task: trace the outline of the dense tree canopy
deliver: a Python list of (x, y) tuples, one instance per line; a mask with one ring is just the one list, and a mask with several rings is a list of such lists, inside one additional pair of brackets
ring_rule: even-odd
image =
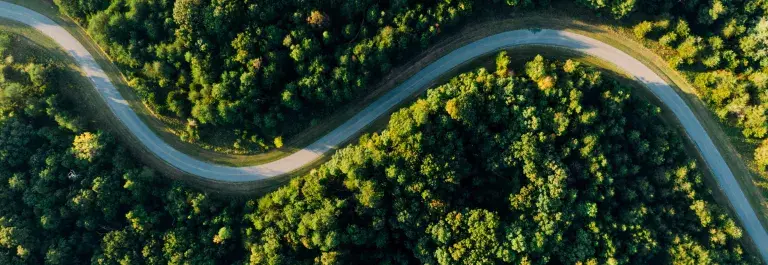
[[(81, 23), (127, 73), (130, 84), (157, 113), (177, 118), (186, 124), (186, 129), (177, 131), (183, 140), (203, 142), (221, 140), (239, 152), (265, 150), (283, 143), (282, 135), (288, 137), (306, 128), (341, 105), (364, 94), (370, 84), (408, 56), (426, 47), (441, 32), (468, 17), (489, 12), (505, 14), (514, 9), (556, 6), (562, 1), (537, 0), (383, 1), (360, 0), (350, 1), (301, 1), (123, 0), (112, 1), (102, 0), (57, 1), (58, 7)], [(768, 136), (767, 106), (768, 74), (768, 0), (722, 0), (664, 1), (660, 0), (575, 0), (581, 5), (609, 18), (622, 19), (634, 25), (635, 36), (660, 43), (667, 61), (687, 76), (704, 100), (723, 122), (738, 128), (749, 142), (758, 143)], [(633, 18), (632, 13), (640, 13), (643, 22)], [(554, 80), (538, 80), (544, 86)]]
[(768, 1), (762, 0), (749, 1), (745, 0), (714, 0), (712, 1), (637, 1), (637, 5), (653, 15), (653, 19), (637, 23), (634, 29), (636, 37), (657, 42), (663, 47), (659, 51), (665, 53), (665, 57), (671, 66), (683, 73), (693, 84), (699, 96), (710, 108), (722, 122), (740, 130), (747, 143), (752, 143), (757, 147), (754, 151), (754, 162), (762, 172), (762, 177), (754, 180), (759, 187), (763, 187), (763, 193), (768, 195), (768, 173), (763, 170), (768, 165), (766, 153), (768, 149), (768, 121), (766, 117), (768, 109)]
[[(257, 201), (244, 201), (215, 197), (183, 186), (135, 163), (123, 145), (107, 132), (93, 131), (63, 91), (71, 91), (74, 84), (66, 67), (39, 56), (6, 57), (0, 66), (0, 181), (0, 264), (261, 264), (310, 263), (335, 264), (383, 263), (482, 264), (509, 262), (532, 264), (556, 263), (607, 264), (645, 263), (748, 264), (755, 262), (737, 243), (743, 232), (721, 209), (711, 202), (695, 163), (682, 151), (680, 136), (658, 122), (658, 109), (632, 96), (628, 89), (575, 62), (553, 63), (538, 57), (517, 71), (500, 71), (511, 61), (502, 54), (495, 74), (482, 69), (459, 76), (394, 115), (384, 133), (365, 136), (356, 144), (339, 151), (328, 163)], [(35, 54), (42, 52), (23, 45), (22, 39), (0, 34), (0, 49), (5, 57), (23, 49)]]
[(0, 180), (0, 264), (229, 264), (240, 259), (245, 251), (237, 242), (241, 240), (238, 228), (241, 221), (242, 202), (217, 199), (168, 180), (149, 169), (140, 166), (130, 158), (126, 148), (106, 133), (90, 131), (80, 117), (76, 105), (60, 92), (74, 89), (70, 70), (61, 63), (42, 58), (43, 49), (28, 46), (23, 39), (0, 33), (0, 51), (5, 51), (0, 64)]
[[(385, 264), (419, 263), (430, 264), (746, 264), (756, 261), (744, 253), (738, 242), (743, 233), (733, 220), (711, 201), (696, 163), (685, 154), (680, 136), (662, 124), (658, 117), (660, 110), (633, 96), (629, 89), (576, 62), (554, 63), (539, 57), (526, 64), (522, 75), (511, 75), (506, 71), (478, 71), (466, 73), (435, 89), (409, 107), (395, 113), (385, 131), (362, 138), (359, 143), (341, 150), (326, 164), (260, 200), (256, 212), (247, 216), (253, 226), (245, 230), (250, 264), (366, 264), (370, 259)], [(508, 69), (503, 53), (497, 70)]]
[(388, 72), (396, 62), (401, 61), (411, 53), (427, 46), (443, 28), (454, 24), (472, 11), (473, 3), (467, 0), (449, 1), (282, 1), (216, 1), (83, 0), (79, 1), (56, 1), (61, 9), (78, 20), (126, 73), (130, 85), (158, 113), (190, 121), (181, 138), (193, 142), (215, 129), (228, 132), (235, 148), (247, 150), (267, 149), (273, 145), (273, 139), (284, 134), (293, 134), (305, 128), (308, 123), (361, 94), (372, 81), (372, 77)]
[[(158, 264), (277, 263), (361, 263), (365, 261), (484, 264), (497, 262), (603, 264), (645, 263), (734, 264), (752, 262), (737, 243), (742, 230), (710, 200), (695, 163), (682, 152), (681, 139), (655, 119), (659, 111), (633, 96), (628, 89), (575, 62), (554, 63), (538, 58), (510, 72), (509, 57), (497, 57), (497, 70), (466, 73), (394, 115), (386, 131), (361, 138), (358, 144), (341, 150), (330, 162), (255, 203), (241, 204), (216, 199), (174, 183), (158, 180), (157, 174), (125, 158), (124, 148), (108, 134), (86, 126), (58, 91), (67, 87), (61, 65), (24, 58), (7, 58), (13, 39), (0, 33), (0, 183), (0, 245), (0, 264), (30, 263)], [(290, 136), (345, 103), (360, 97), (376, 79), (434, 40), (442, 32), (477, 13), (553, 5), (548, 0), (333, 1), (191, 0), (54, 0), (61, 9), (83, 25), (127, 75), (129, 85), (157, 112), (187, 122), (181, 136), (186, 141), (207, 141), (212, 131), (229, 131), (236, 149), (261, 150), (283, 146), (283, 136)], [(668, 63), (685, 75), (718, 118), (738, 129), (748, 142), (755, 143), (754, 162), (761, 169), (768, 167), (768, 0), (665, 1), (661, 0), (576, 0), (599, 15), (630, 23), (635, 36), (658, 45)], [(759, 186), (768, 187), (768, 181), (757, 180)]]

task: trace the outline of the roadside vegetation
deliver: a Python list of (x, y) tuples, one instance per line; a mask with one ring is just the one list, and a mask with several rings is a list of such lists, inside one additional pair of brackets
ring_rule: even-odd
[(88, 126), (74, 101), (62, 96), (63, 89), (72, 89), (67, 68), (45, 56), (45, 51), (16, 35), (0, 34), (0, 197), (0, 264), (275, 264), (298, 263), (344, 264), (368, 262), (381, 263), (483, 264), (505, 262), (534, 264), (557, 263), (585, 264), (664, 263), (693, 264), (758, 264), (757, 260), (741, 247), (742, 230), (712, 199), (702, 180), (699, 166), (684, 152), (680, 135), (660, 122), (657, 109), (632, 94), (632, 90), (575, 61), (554, 62), (538, 57), (522, 66), (510, 65), (504, 53), (498, 56), (496, 69), (467, 72), (432, 90), (409, 107), (395, 113), (385, 131), (362, 137), (358, 143), (340, 150), (329, 162), (263, 198), (246, 200), (217, 197), (186, 187), (134, 162), (123, 144), (106, 132)]
[[(0, 264), (170, 264), (185, 261), (195, 265), (217, 260), (225, 265), (238, 260), (243, 251), (238, 244), (230, 244), (239, 234), (228, 235), (229, 229), (240, 223), (239, 213), (243, 208), (242, 203), (230, 200), (215, 199), (170, 180), (134, 162), (124, 144), (114, 140), (110, 134), (87, 126), (87, 114), (79, 112), (78, 103), (65, 97), (63, 92), (79, 84), (70, 77), (75, 74), (59, 60), (52, 60), (44, 49), (19, 36), (0, 33), (0, 167), (0, 236)], [(130, 246), (141, 246), (138, 253)], [(224, 240), (212, 241), (217, 235)]]
[[(464, 20), (492, 10), (511, 10), (548, 6), (550, 1), (373, 1), (369, 0), (329, 2), (319, 1), (164, 1), (120, 0), (56, 1), (61, 10), (82, 25), (123, 71), (129, 84), (155, 114), (182, 126), (175, 131), (181, 140), (228, 153), (251, 154), (273, 150), (293, 136), (321, 122), (341, 106), (365, 96), (380, 77), (411, 56), (425, 49), (443, 32), (452, 30)], [(588, 6), (610, 10), (620, 17), (635, 8), (632, 4), (616, 2), (607, 7), (601, 2), (581, 1)]]
[(341, 104), (361, 96), (374, 77), (386, 72), (398, 61), (427, 46), (443, 27), (454, 24), (471, 11), (471, 3), (463, 1), (420, 4), (404, 2), (381, 3), (350, 1), (338, 3), (337, 8), (321, 8), (320, 2), (308, 3), (297, 1), (250, 3), (242, 1), (216, 2), (192, 1), (92, 1), (88, 3), (61, 1), (57, 4), (84, 27), (126, 73), (128, 82), (156, 113), (180, 119), (188, 127), (179, 135), (184, 141), (228, 140), (233, 149), (263, 151), (276, 147), (287, 137), (305, 129), (317, 119), (330, 113)]
[[(205, 1), (114, 1), (94, 0), (83, 2), (56, 1), (61, 10), (75, 18), (115, 60), (128, 73), (129, 83), (156, 113), (180, 121), (187, 129), (176, 130), (183, 141), (203, 143), (219, 141), (214, 146), (230, 146), (215, 150), (237, 153), (257, 153), (272, 149), (298, 133), (320, 122), (339, 107), (366, 94), (381, 75), (406, 58), (424, 49), (440, 35), (475, 17), (558, 5), (559, 1), (442, 1), (423, 3), (400, 1), (382, 3), (367, 1), (343, 1), (340, 5), (284, 1), (277, 4)], [(579, 0), (578, 4), (595, 11), (594, 16), (607, 17), (629, 28), (633, 35), (664, 58), (670, 67), (682, 74), (693, 87), (697, 95), (726, 128), (729, 137), (757, 177), (740, 177), (742, 184), (755, 187), (745, 188), (764, 213), (768, 207), (768, 121), (766, 117), (768, 100), (768, 1), (723, 0), (703, 1), (672, 1), (638, 0), (601, 1)]]
[[(382, 3), (367, 1), (343, 1), (337, 4), (282, 1), (277, 3), (196, 1), (93, 0), (84, 2), (56, 1), (60, 8), (81, 24), (127, 73), (130, 84), (156, 113), (181, 120), (188, 128), (179, 136), (186, 141), (210, 141), (216, 139), (228, 139), (235, 150), (265, 150), (275, 147), (275, 143), (306, 128), (341, 105), (364, 94), (375, 78), (416, 52), (427, 47), (440, 32), (451, 28), (468, 17), (494, 10), (548, 6), (551, 1), (453, 1), (420, 3), (400, 1)], [(675, 67), (698, 74), (690, 77), (701, 90), (708, 91), (717, 83), (727, 84), (730, 78), (752, 83), (722, 90), (733, 91), (731, 95), (703, 95), (719, 116), (743, 128), (745, 136), (763, 139), (768, 129), (759, 96), (765, 88), (768, 41), (768, 21), (764, 18), (768, 5), (763, 1), (728, 0), (671, 2), (667, 1), (597, 1), (583, 0), (578, 2), (602, 15), (623, 19), (640, 9), (644, 15), (660, 14), (637, 24), (635, 31), (639, 37), (651, 37), (678, 52), (668, 60)]]
[(501, 53), (495, 71), (479, 70), (463, 74), (435, 89), (409, 107), (394, 113), (386, 131), (361, 138), (358, 144), (342, 149), (325, 165), (260, 200), (258, 211), (248, 216), (257, 238), (247, 237), (251, 262), (271, 264), (319, 262), (357, 264), (372, 258), (385, 263), (460, 264), (489, 264), (506, 262), (516, 264), (734, 264), (754, 262), (737, 243), (740, 233), (736, 224), (712, 203), (696, 163), (686, 155), (680, 135), (660, 122), (658, 109), (632, 95), (632, 90), (602, 76), (598, 71), (571, 61), (556, 64), (537, 57), (520, 69), (510, 69), (506, 64), (510, 60)]
[[(70, 15), (88, 31), (126, 73), (129, 83), (155, 113), (178, 120), (187, 128), (176, 131), (185, 142), (225, 141), (234, 153), (259, 153), (283, 144), (288, 138), (317, 123), (341, 105), (361, 97), (380, 76), (409, 56), (427, 47), (441, 32), (450, 30), (467, 18), (483, 14), (544, 7), (558, 3), (547, 1), (453, 1), (421, 3), (402, 1), (375, 3), (368, 1), (343, 1), (336, 5), (287, 1), (269, 4), (256, 2), (101, 0), (86, 1), (55, 1), (63, 12)], [(768, 2), (731, 0), (673, 2), (669, 1), (598, 1), (582, 0), (577, 2), (603, 16), (629, 21), (636, 37), (653, 41), (652, 47), (666, 58), (671, 66), (684, 74), (697, 90), (699, 96), (724, 123), (739, 129), (747, 143), (748, 158), (754, 158), (754, 168), (762, 170), (768, 166), (768, 122), (766, 118), (766, 99), (768, 82)], [(768, 186), (765, 180), (757, 180), (759, 186)]]
[(765, 116), (768, 106), (768, 32), (768, 1), (713, 1), (706, 4), (709, 8), (697, 9), (695, 5), (689, 4), (673, 5), (668, 3), (656, 6), (647, 6), (648, 13), (660, 13), (664, 15), (650, 19), (641, 15), (633, 17), (635, 24), (631, 29), (632, 33), (664, 58), (670, 66), (675, 69), (685, 77), (695, 90), (696, 96), (704, 102), (713, 114), (724, 126), (732, 143), (737, 147), (741, 157), (756, 174), (757, 178), (747, 177), (748, 185), (755, 185), (763, 194), (747, 193), (762, 198), (761, 205), (754, 205), (762, 208), (764, 218), (768, 203), (765, 199), (768, 194), (768, 138), (768, 121)]

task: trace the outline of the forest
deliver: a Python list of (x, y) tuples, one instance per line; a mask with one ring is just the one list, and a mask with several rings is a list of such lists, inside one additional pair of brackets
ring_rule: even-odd
[(427, 263), (432, 264), (760, 264), (741, 245), (742, 230), (712, 199), (696, 162), (685, 153), (681, 136), (658, 119), (660, 109), (633, 95), (631, 90), (597, 70), (574, 61), (549, 61), (539, 56), (524, 65), (511, 65), (506, 53), (498, 54), (496, 69), (467, 72), (432, 90), (408, 107), (396, 112), (383, 132), (363, 136), (357, 143), (340, 150), (325, 164), (262, 198), (233, 199), (198, 191), (140, 165), (111, 133), (92, 128), (64, 92), (72, 88), (71, 69), (23, 45), (24, 38), (0, 33), (0, 169), (0, 250), (0, 264), (358, 264), (362, 263), (391, 264)]
[[(735, 128), (742, 134), (731, 137), (744, 139), (754, 148), (753, 157), (756, 168), (761, 171), (763, 179), (755, 179), (756, 184), (763, 189), (763, 194), (768, 194), (768, 175), (765, 170), (768, 165), (768, 121), (765, 114), (768, 109), (768, 1), (717, 1), (688, 1), (677, 4), (665, 3), (658, 5), (649, 5), (643, 9), (647, 12), (664, 14), (652, 20), (644, 20), (637, 23), (632, 29), (637, 38), (649, 40), (662, 47), (669, 65), (685, 75), (696, 91), (700, 99), (706, 103), (714, 115), (724, 123)], [(753, 150), (742, 150), (748, 157)], [(673, 9), (676, 15), (669, 15)]]
[(658, 119), (660, 109), (632, 95), (632, 90), (575, 61), (553, 62), (537, 57), (519, 69), (509, 68), (509, 57), (501, 53), (494, 72), (483, 69), (466, 73), (433, 90), (410, 106), (395, 113), (385, 131), (361, 138), (359, 142), (336, 153), (332, 160), (300, 179), (260, 200), (256, 213), (246, 215), (252, 227), (246, 228), (246, 238), (251, 264), (364, 264), (372, 258), (383, 264), (747, 264), (755, 262), (737, 242), (743, 231), (710, 198), (698, 165), (686, 154), (681, 137)]
[[(286, 139), (322, 121), (341, 107), (366, 95), (383, 75), (410, 57), (426, 49), (438, 38), (480, 17), (503, 16), (515, 12), (555, 7), (571, 0), (495, 0), (383, 1), (363, 0), (347, 1), (177, 0), (152, 1), (146, 0), (55, 0), (60, 9), (81, 24), (107, 52), (127, 75), (129, 84), (156, 114), (175, 119), (184, 124), (177, 132), (181, 140), (210, 148), (209, 143), (217, 142), (218, 151), (240, 153), (258, 153), (282, 146)], [(677, 1), (654, 0), (574, 1), (610, 23), (631, 29), (632, 34), (667, 61), (668, 65), (684, 76), (717, 119), (725, 125), (732, 142), (737, 143), (741, 154), (759, 174), (752, 182), (768, 195), (768, 18), (768, 0), (699, 0)]]
[(114, 0), (57, 1), (62, 11), (75, 18), (126, 73), (129, 84), (156, 113), (182, 120), (187, 127), (179, 136), (187, 142), (204, 141), (220, 137), (216, 132), (227, 132), (234, 148), (241, 150), (266, 150), (275, 146), (274, 141), (302, 130), (343, 103), (363, 95), (372, 78), (386, 72), (416, 50), (425, 48), (443, 28), (454, 24), (471, 12), (472, 3), (468, 1), (429, 1), (422, 3), (411, 1), (212, 1), (186, 0), (172, 1)]
[(74, 90), (73, 72), (62, 63), (45, 56), (45, 49), (31, 45), (22, 37), (0, 33), (0, 100), (0, 205), (0, 264), (222, 264), (232, 264), (240, 258), (244, 250), (235, 241), (240, 240), (238, 231), (244, 203), (213, 198), (209, 195), (175, 182), (141, 165), (131, 157), (127, 147), (108, 133), (87, 126), (86, 115), (79, 112), (77, 103), (67, 98), (62, 91)]
[[(187, 142), (205, 142), (215, 138), (229, 138), (233, 149), (263, 151), (275, 147), (275, 143), (310, 126), (339, 107), (364, 95), (381, 76), (410, 56), (428, 47), (440, 33), (462, 25), (469, 18), (491, 14), (556, 6), (559, 1), (509, 0), (374, 1), (370, 0), (340, 1), (301, 1), (161, 0), (85, 0), (71, 1), (55, 0), (61, 10), (83, 25), (127, 75), (128, 83), (156, 113), (181, 120), (187, 128), (178, 135)], [(724, 123), (738, 128), (746, 139), (758, 147), (754, 154), (756, 164), (761, 168), (768, 166), (768, 123), (766, 119), (768, 80), (768, 0), (694, 0), (690, 1), (622, 0), (611, 1), (577, 0), (582, 6), (595, 10), (596, 15), (616, 19), (616, 23), (631, 24), (636, 37), (652, 41), (661, 46), (670, 65), (684, 74), (698, 91), (700, 97)]]

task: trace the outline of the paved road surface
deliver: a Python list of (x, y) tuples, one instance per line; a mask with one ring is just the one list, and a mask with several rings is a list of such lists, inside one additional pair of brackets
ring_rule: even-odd
[(667, 106), (681, 122), (688, 136), (696, 145), (736, 211), (746, 230), (759, 248), (764, 261), (768, 262), (768, 237), (726, 163), (708, 135), (693, 113), (676, 92), (660, 77), (639, 61), (619, 50), (597, 40), (573, 33), (556, 30), (514, 30), (484, 38), (456, 50), (438, 60), (380, 98), (345, 123), (307, 147), (289, 156), (266, 164), (244, 167), (231, 167), (213, 164), (197, 160), (174, 149), (163, 141), (144, 124), (126, 102), (88, 51), (63, 28), (44, 16), (26, 8), (0, 1), (0, 17), (14, 20), (33, 27), (54, 40), (70, 54), (106, 101), (110, 109), (151, 152), (181, 170), (205, 178), (228, 182), (241, 182), (262, 180), (292, 172), (330, 152), (380, 116), (454, 67), (478, 57), (506, 48), (523, 45), (546, 45), (564, 48), (588, 54), (617, 65), (647, 87)]

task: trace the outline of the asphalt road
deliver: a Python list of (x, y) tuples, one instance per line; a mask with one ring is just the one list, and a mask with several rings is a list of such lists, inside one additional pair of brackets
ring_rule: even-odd
[(84, 73), (93, 83), (95, 88), (102, 96), (111, 110), (142, 143), (154, 154), (182, 171), (202, 177), (219, 181), (232, 182), (256, 181), (287, 174), (312, 162), (333, 150), (382, 115), (447, 72), (456, 67), (475, 58), (506, 48), (525, 45), (543, 45), (554, 46), (584, 53), (614, 64), (643, 84), (665, 104), (681, 122), (688, 137), (693, 141), (735, 210), (745, 229), (757, 245), (764, 261), (768, 264), (768, 235), (761, 225), (728, 166), (708, 135), (693, 113), (677, 93), (661, 78), (642, 63), (620, 50), (594, 39), (570, 32), (555, 30), (514, 30), (487, 37), (460, 48), (434, 62), (397, 87), (387, 93), (346, 122), (312, 144), (289, 156), (266, 164), (244, 167), (228, 167), (197, 160), (174, 149), (163, 141), (139, 119), (88, 51), (64, 29), (48, 18), (24, 7), (0, 1), (0, 17), (17, 21), (35, 28), (55, 41), (73, 57)]

